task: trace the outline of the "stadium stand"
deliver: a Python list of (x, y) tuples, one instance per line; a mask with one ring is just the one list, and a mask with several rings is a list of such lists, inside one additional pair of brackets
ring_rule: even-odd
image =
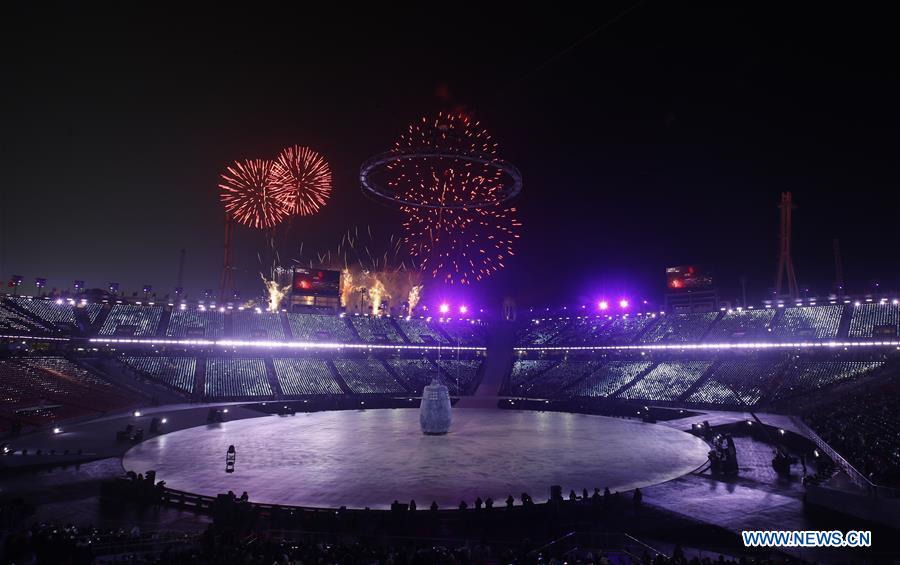
[(183, 309), (179, 308), (172, 311), (166, 334), (169, 337), (184, 338), (182, 337), (195, 338), (217, 339), (224, 336), (225, 322), (224, 313), (217, 310), (201, 308), (193, 309)]
[(708, 379), (701, 384), (689, 397), (686, 401), (693, 403), (716, 405), (739, 405), (755, 406), (771, 391), (785, 364), (784, 358), (780, 356), (754, 357), (746, 359), (725, 361), (713, 369)]
[(349, 319), (363, 342), (368, 343), (404, 343), (404, 339), (396, 329), (390, 317), (352, 316)]
[(447, 384), (450, 389), (451, 393), (469, 394), (473, 394), (479, 382), (479, 375), (482, 365), (482, 361), (477, 359), (473, 360), (456, 360), (440, 359), (436, 362), (440, 368), (446, 372), (447, 378)]
[(59, 324), (75, 326), (75, 319), (72, 304), (62, 300), (55, 300), (37, 299), (21, 297), (10, 298), (10, 301), (19, 308), (28, 312), (51, 327), (55, 327)]
[(267, 376), (264, 360), (260, 358), (235, 358), (211, 357), (206, 360), (204, 392), (207, 397), (214, 398), (239, 398), (271, 396), (272, 392)]
[(652, 363), (644, 361), (635, 362), (627, 361), (608, 361), (603, 363), (581, 381), (577, 382), (566, 391), (568, 396), (581, 397), (609, 397), (636, 378), (643, 372), (650, 368)]
[(645, 332), (639, 341), (643, 343), (681, 342), (699, 342), (719, 315), (717, 312), (672, 314), (660, 316), (660, 322)]
[(709, 342), (724, 342), (755, 339), (764, 339), (768, 337), (768, 330), (777, 311), (772, 309), (743, 309), (741, 310), (731, 310), (725, 313), (711, 328), (705, 340)]
[(541, 373), (531, 373), (533, 378), (518, 385), (511, 393), (512, 394), (534, 398), (553, 398), (558, 397), (561, 390), (583, 377), (597, 367), (600, 361), (563, 359), (563, 361)]
[(618, 398), (633, 400), (666, 401), (675, 401), (698, 380), (710, 366), (712, 362), (704, 361), (688, 361), (684, 362), (661, 362), (642, 378), (619, 394)]
[(772, 400), (781, 400), (808, 393), (836, 383), (859, 377), (863, 374), (881, 367), (884, 363), (880, 361), (820, 361), (796, 360), (788, 364), (783, 376), (781, 383), (772, 395)]
[[(900, 305), (885, 303), (863, 303), (853, 306), (850, 323), (848, 337), (852, 339), (870, 339), (875, 337), (882, 337), (895, 338), (900, 336)], [(876, 328), (879, 334), (876, 336)]]
[(264, 340), (276, 340), (281, 341), (285, 339), (285, 334), (280, 314), (269, 312), (258, 312), (254, 310), (240, 310), (231, 312), (233, 338), (251, 340), (255, 339)]
[(405, 394), (405, 390), (390, 374), (380, 360), (372, 358), (364, 359), (335, 359), (334, 364), (340, 376), (354, 394)]
[(101, 379), (67, 359), (56, 357), (31, 358), (0, 360), (0, 405), (7, 416), (33, 423), (41, 423), (126, 409), (136, 404), (137, 398)]
[[(484, 324), (461, 320), (439, 322), (438, 326), (449, 338), (450, 344), (464, 346), (484, 346), (487, 338)], [(431, 320), (430, 324), (435, 324), (435, 320)]]
[(162, 306), (115, 304), (111, 309), (98, 335), (109, 336), (117, 336), (152, 337), (156, 335), (163, 311)]
[(455, 387), (450, 384), (436, 365), (432, 364), (429, 359), (391, 359), (385, 360), (393, 372), (405, 383), (409, 391), (421, 396), (424, 387), (430, 383), (433, 379), (437, 379), (441, 383), (447, 385), (451, 393), (454, 392)]
[(336, 343), (349, 343), (357, 340), (344, 318), (332, 315), (288, 313), (287, 317), (294, 340), (301, 341), (318, 341)]
[(518, 346), (533, 346), (548, 345), (571, 321), (567, 318), (556, 318), (554, 319), (535, 319), (529, 322), (528, 326), (521, 331), (516, 342)]
[(193, 392), (196, 369), (196, 361), (195, 357), (155, 356), (126, 356), (121, 358), (122, 362), (149, 379), (158, 381), (178, 390), (189, 394)]
[(597, 328), (595, 332), (598, 340), (596, 345), (625, 345), (633, 343), (641, 333), (658, 321), (658, 317), (652, 316), (625, 316), (612, 319), (609, 324)]
[(777, 338), (804, 339), (836, 339), (840, 327), (843, 309), (843, 305), (823, 305), (819, 306), (795, 307), (785, 308), (782, 316), (776, 321), (771, 334)]
[(325, 360), (314, 358), (276, 358), (273, 360), (276, 377), (284, 395), (288, 396), (323, 395), (338, 395), (344, 393)]
[(805, 420), (819, 436), (873, 482), (877, 484), (900, 488), (900, 411), (897, 400), (900, 395), (900, 382), (895, 378), (874, 386), (860, 387), (813, 409), (803, 416)]
[(4, 304), (0, 303), (0, 333), (14, 335), (24, 335), (33, 333), (39, 331), (18, 313), (7, 308)]
[(410, 343), (419, 344), (428, 344), (433, 343), (448, 344), (450, 340), (437, 329), (431, 326), (426, 319), (418, 318), (396, 318), (395, 320), (401, 331), (406, 337)]
[(587, 346), (599, 344), (601, 340), (599, 332), (603, 327), (610, 323), (610, 318), (602, 317), (578, 317), (573, 320), (571, 324), (562, 329), (553, 339), (553, 345)]
[(524, 359), (518, 359), (514, 361), (508, 380), (504, 389), (507, 394), (513, 394), (513, 391), (517, 391), (522, 390), (523, 385), (534, 379), (540, 373), (547, 370), (559, 362), (555, 360), (540, 359), (538, 360)]

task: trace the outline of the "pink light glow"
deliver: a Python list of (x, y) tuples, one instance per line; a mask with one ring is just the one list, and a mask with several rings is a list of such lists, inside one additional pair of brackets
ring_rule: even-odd
[(468, 311), (468, 307), (464, 305), (460, 306), (459, 311), (461, 314), (466, 314)]
[(609, 307), (609, 303), (605, 300), (603, 300), (598, 303), (598, 308), (603, 311), (607, 310)]
[(625, 309), (629, 307), (629, 301), (626, 299), (621, 299), (619, 302), (619, 304), (620, 308)]
[(440, 305), (439, 309), (440, 313), (444, 314), (448, 313), (450, 308), (449, 304), (444, 303)]

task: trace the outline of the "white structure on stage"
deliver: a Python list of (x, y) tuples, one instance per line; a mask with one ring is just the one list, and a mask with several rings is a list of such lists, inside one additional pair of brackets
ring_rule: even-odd
[(435, 380), (424, 388), (420, 408), (420, 424), (423, 433), (427, 435), (439, 435), (448, 433), (452, 421), (451, 410), (451, 405), (448, 388)]

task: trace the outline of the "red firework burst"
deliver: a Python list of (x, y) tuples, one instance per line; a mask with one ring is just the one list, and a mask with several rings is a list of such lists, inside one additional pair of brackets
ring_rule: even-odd
[(332, 174), (328, 163), (322, 155), (306, 147), (293, 146), (284, 149), (275, 160), (283, 184), (288, 193), (291, 204), (290, 213), (302, 216), (315, 214), (325, 205), (331, 193), (332, 187)]
[(258, 229), (270, 229), (291, 215), (292, 205), (289, 188), (285, 188), (280, 170), (272, 160), (249, 159), (235, 162), (221, 174), (220, 197), (227, 215), (239, 223)]
[(503, 172), (490, 163), (496, 158), (497, 146), (487, 131), (464, 115), (440, 114), (433, 120), (423, 119), (410, 127), (395, 145), (394, 152), (401, 154), (420, 154), (416, 159), (398, 159), (387, 166), (392, 175), (388, 183), (401, 196), (401, 200), (417, 204), (400, 208), (408, 216), (404, 224), (404, 241), (423, 271), (444, 282), (466, 284), (481, 280), (504, 267), (504, 261), (514, 254), (513, 246), (520, 223), (515, 209), (501, 206), (504, 183)]

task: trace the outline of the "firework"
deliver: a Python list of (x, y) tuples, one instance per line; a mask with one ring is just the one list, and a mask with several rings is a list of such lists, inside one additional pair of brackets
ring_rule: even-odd
[(292, 205), (280, 174), (273, 161), (257, 159), (250, 159), (235, 162), (221, 174), (220, 197), (227, 215), (239, 223), (258, 229), (266, 229), (274, 227), (290, 215)]
[(284, 286), (280, 285), (277, 280), (268, 280), (264, 277), (262, 277), (268, 296), (268, 312), (280, 312), (280, 305), (287, 293), (291, 289), (290, 285)]
[(424, 119), (410, 127), (394, 145), (396, 155), (412, 154), (421, 155), (415, 159), (397, 159), (386, 166), (391, 175), (387, 183), (399, 197), (399, 201), (413, 204), (399, 206), (405, 215), (403, 240), (409, 253), (431, 277), (449, 284), (467, 284), (484, 279), (505, 266), (505, 261), (514, 254), (514, 244), (521, 226), (515, 208), (503, 206), (508, 181), (502, 169), (496, 166), (497, 146), (487, 131), (464, 115), (440, 114), (433, 120)]
[(294, 146), (284, 149), (275, 160), (276, 168), (290, 200), (290, 213), (303, 216), (315, 214), (326, 204), (332, 189), (332, 174), (328, 163), (322, 155), (306, 147)]

